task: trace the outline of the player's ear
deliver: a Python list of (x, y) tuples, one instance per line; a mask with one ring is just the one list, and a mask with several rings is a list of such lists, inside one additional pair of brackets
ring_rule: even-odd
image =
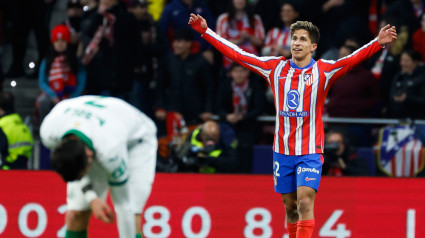
[(316, 50), (318, 45), (315, 43), (314, 42), (311, 46), (311, 51), (312, 53)]
[(92, 150), (86, 146), (85, 147), (85, 151), (88, 158), (92, 158), (94, 154)]

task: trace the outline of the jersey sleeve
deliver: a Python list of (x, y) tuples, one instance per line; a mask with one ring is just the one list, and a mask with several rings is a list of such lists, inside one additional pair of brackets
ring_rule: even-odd
[(96, 157), (105, 169), (108, 175), (108, 182), (110, 186), (122, 185), (128, 182), (129, 176), (128, 157), (127, 144), (121, 144), (116, 146), (112, 146), (108, 149), (103, 149), (95, 148), (96, 153)]
[[(110, 146), (109, 150), (103, 150), (102, 154), (97, 156), (97, 157), (101, 164), (107, 172), (108, 176), (107, 177), (111, 195), (114, 205), (115, 211), (117, 215), (117, 223), (120, 236), (125, 237), (135, 237), (135, 232), (134, 223), (135, 225), (134, 213), (131, 208), (130, 193), (129, 173), (128, 154), (127, 145), (122, 143), (115, 146)], [(104, 146), (109, 145), (106, 142)], [(95, 151), (100, 151), (99, 149)]]
[(320, 60), (323, 64), (323, 68), (326, 78), (325, 86), (325, 90), (329, 90), (330, 86), (339, 78), (346, 74), (349, 71), (359, 64), (368, 59), (378, 52), (381, 48), (376, 38), (370, 42), (362, 47), (355, 51), (351, 54), (336, 61), (326, 60)]
[(270, 85), (271, 81), (270, 76), (272, 69), (282, 60), (286, 59), (283, 57), (260, 57), (246, 52), (241, 49), (234, 44), (223, 38), (210, 29), (208, 28), (206, 32), (201, 36), (206, 40), (225, 56), (246, 68), (258, 74), (267, 80)]

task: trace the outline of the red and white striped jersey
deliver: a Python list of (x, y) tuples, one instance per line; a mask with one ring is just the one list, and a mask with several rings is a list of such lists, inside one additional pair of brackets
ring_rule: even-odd
[[(237, 40), (241, 38), (241, 34), (243, 31), (247, 32), (251, 35), (256, 37), (260, 39), (265, 39), (265, 32), (263, 24), (260, 16), (256, 14), (254, 17), (254, 26), (250, 26), (247, 13), (243, 18), (239, 20), (233, 20), (233, 22), (229, 22), (229, 13), (224, 13), (219, 16), (217, 20), (216, 27), (217, 34), (224, 38), (228, 40)], [(248, 41), (246, 41), (237, 46), (241, 47), (245, 51), (256, 55), (260, 55), (259, 54), (257, 47), (252, 44)], [(223, 57), (223, 65), (227, 68), (232, 64), (230, 59)], [(234, 25), (233, 27), (230, 25)]]
[(201, 36), (227, 57), (265, 78), (269, 84), (274, 94), (276, 114), (275, 131), (273, 149), (275, 152), (287, 155), (303, 155), (308, 154), (323, 153), (324, 141), (324, 133), (322, 117), (325, 99), (331, 85), (339, 78), (358, 64), (370, 57), (381, 49), (376, 39), (365, 45), (348, 56), (335, 61), (325, 60), (317, 60), (311, 59), (311, 63), (304, 68), (300, 68), (290, 60), (288, 60), (283, 57), (259, 57), (255, 55), (247, 53), (230, 42), (222, 38), (210, 29), (209, 29)]
[(278, 45), (282, 47), (283, 48), (290, 50), (291, 38), (290, 33), (290, 29), (288, 28), (280, 28), (282, 29), (277, 28), (273, 28), (266, 34), (265, 44), (262, 50), (262, 55), (275, 55), (278, 53), (274, 51), (273, 47), (274, 45)]

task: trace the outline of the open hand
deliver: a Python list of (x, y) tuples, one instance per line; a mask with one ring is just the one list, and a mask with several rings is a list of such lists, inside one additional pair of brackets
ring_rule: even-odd
[(397, 34), (395, 26), (392, 26), (392, 27), (388, 24), (382, 28), (379, 33), (378, 38), (378, 43), (382, 46), (383, 46), (396, 40), (397, 38)]
[(115, 219), (115, 217), (114, 213), (111, 209), (102, 199), (98, 198), (95, 198), (90, 204), (92, 212), (95, 217), (96, 218), (103, 222), (108, 223), (113, 223)]
[(191, 12), (188, 24), (196, 31), (201, 34), (204, 34), (207, 30), (208, 27), (207, 24), (206, 20), (201, 16), (198, 14), (196, 15), (192, 13)]

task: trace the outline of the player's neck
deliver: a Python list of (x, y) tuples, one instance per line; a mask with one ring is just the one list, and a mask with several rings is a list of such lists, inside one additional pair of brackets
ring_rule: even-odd
[(305, 57), (301, 59), (297, 59), (293, 57), (292, 58), (292, 62), (295, 64), (300, 68), (304, 68), (306, 66), (310, 64), (311, 60), (311, 55), (306, 57)]

